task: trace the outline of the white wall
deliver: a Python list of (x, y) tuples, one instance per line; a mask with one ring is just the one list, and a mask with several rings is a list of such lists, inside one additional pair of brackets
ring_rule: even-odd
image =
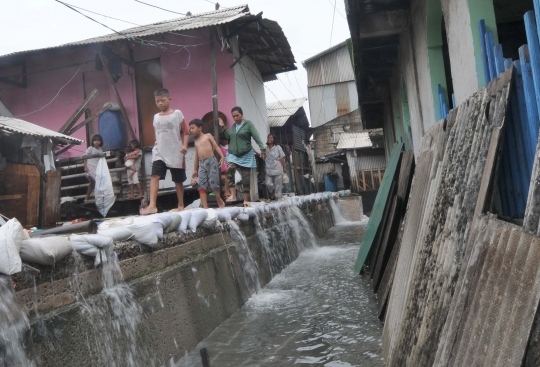
[[(264, 144), (269, 131), (268, 124), (268, 115), (266, 106), (265, 89), (260, 73), (254, 61), (249, 56), (245, 56), (234, 66), (235, 78), (235, 89), (237, 105), (243, 109), (244, 114), (244, 118), (253, 122), (259, 133)], [(235, 37), (232, 43), (232, 46), (235, 58), (238, 57), (238, 45)], [(252, 141), (254, 148), (258, 151), (260, 150), (256, 144)]]

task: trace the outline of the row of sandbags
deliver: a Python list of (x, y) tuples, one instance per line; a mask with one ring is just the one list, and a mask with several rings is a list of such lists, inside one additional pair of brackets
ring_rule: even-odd
[(186, 234), (188, 230), (195, 232), (198, 227), (214, 229), (221, 222), (226, 222), (234, 219), (246, 222), (260, 214), (274, 210), (278, 210), (291, 205), (299, 206), (307, 202), (319, 201), (335, 195), (330, 193), (319, 193), (311, 195), (291, 197), (279, 202), (265, 203), (251, 203), (251, 207), (244, 208), (238, 207), (231, 207), (219, 209), (196, 209), (142, 216), (137, 216), (105, 221), (98, 226), (98, 234), (76, 235), (70, 235), (30, 238), (27, 232), (16, 219), (12, 219), (0, 227), (0, 272), (8, 275), (20, 272), (22, 268), (22, 261), (46, 265), (53, 265), (68, 255), (74, 250), (86, 256), (95, 257), (95, 266), (107, 261), (107, 255), (113, 253), (114, 242), (133, 240), (150, 247), (155, 247), (164, 234), (178, 231)]

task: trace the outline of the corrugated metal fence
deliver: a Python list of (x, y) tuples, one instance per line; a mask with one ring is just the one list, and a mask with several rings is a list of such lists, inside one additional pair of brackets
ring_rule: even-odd
[(492, 32), (487, 32), (484, 20), (479, 21), (478, 26), (481, 42), (485, 76), (487, 82), (491, 81), (511, 66), (514, 66), (515, 72), (513, 87), (515, 91), (510, 104), (510, 114), (505, 133), (505, 142), (502, 154), (502, 164), (499, 180), (503, 213), (511, 217), (524, 217), (533, 166), (540, 124), (538, 113), (540, 106), (540, 63), (539, 26), (538, 17), (540, 13), (539, 1), (535, 0), (534, 5), (536, 13), (532, 11), (525, 13), (524, 18), (527, 40), (528, 44), (519, 48), (520, 59), (514, 61), (503, 57), (502, 44), (495, 45)]

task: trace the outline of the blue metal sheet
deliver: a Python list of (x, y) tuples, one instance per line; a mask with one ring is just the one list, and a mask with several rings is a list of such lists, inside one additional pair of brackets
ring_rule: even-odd
[[(490, 76), (489, 67), (489, 63), (488, 61), (486, 48), (485, 37), (486, 31), (485, 20), (481, 19), (478, 23), (478, 27), (480, 36), (480, 40), (482, 53), (482, 60), (484, 68), (485, 85), (486, 84), (488, 84), (491, 79)], [(454, 109), (456, 106), (454, 102), (454, 104)]]
[(490, 81), (496, 78), (497, 74), (495, 62), (494, 47), (494, 40), (492, 32), (487, 32), (485, 36), (486, 49), (487, 53), (489, 67), (490, 73)]

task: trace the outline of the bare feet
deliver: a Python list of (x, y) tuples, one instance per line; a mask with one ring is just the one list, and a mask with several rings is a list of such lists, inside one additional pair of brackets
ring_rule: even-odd
[(135, 197), (131, 195), (126, 198), (127, 199), (134, 199)]
[(244, 202), (243, 205), (245, 207), (250, 207), (251, 206), (249, 202)]
[(144, 198), (144, 195), (140, 194), (135, 198), (140, 198), (140, 199)]
[(184, 206), (178, 206), (177, 210), (178, 208), (178, 211), (183, 211), (184, 210)]
[(157, 207), (151, 207), (149, 206), (145, 208), (139, 208), (141, 209), (139, 211), (140, 215), (145, 215), (154, 214), (158, 212)]
[(237, 198), (232, 196), (231, 196), (225, 200), (228, 202), (233, 202), (237, 201)]
[(84, 203), (85, 204), (87, 204), (89, 202), (89, 198), (85, 198)]

